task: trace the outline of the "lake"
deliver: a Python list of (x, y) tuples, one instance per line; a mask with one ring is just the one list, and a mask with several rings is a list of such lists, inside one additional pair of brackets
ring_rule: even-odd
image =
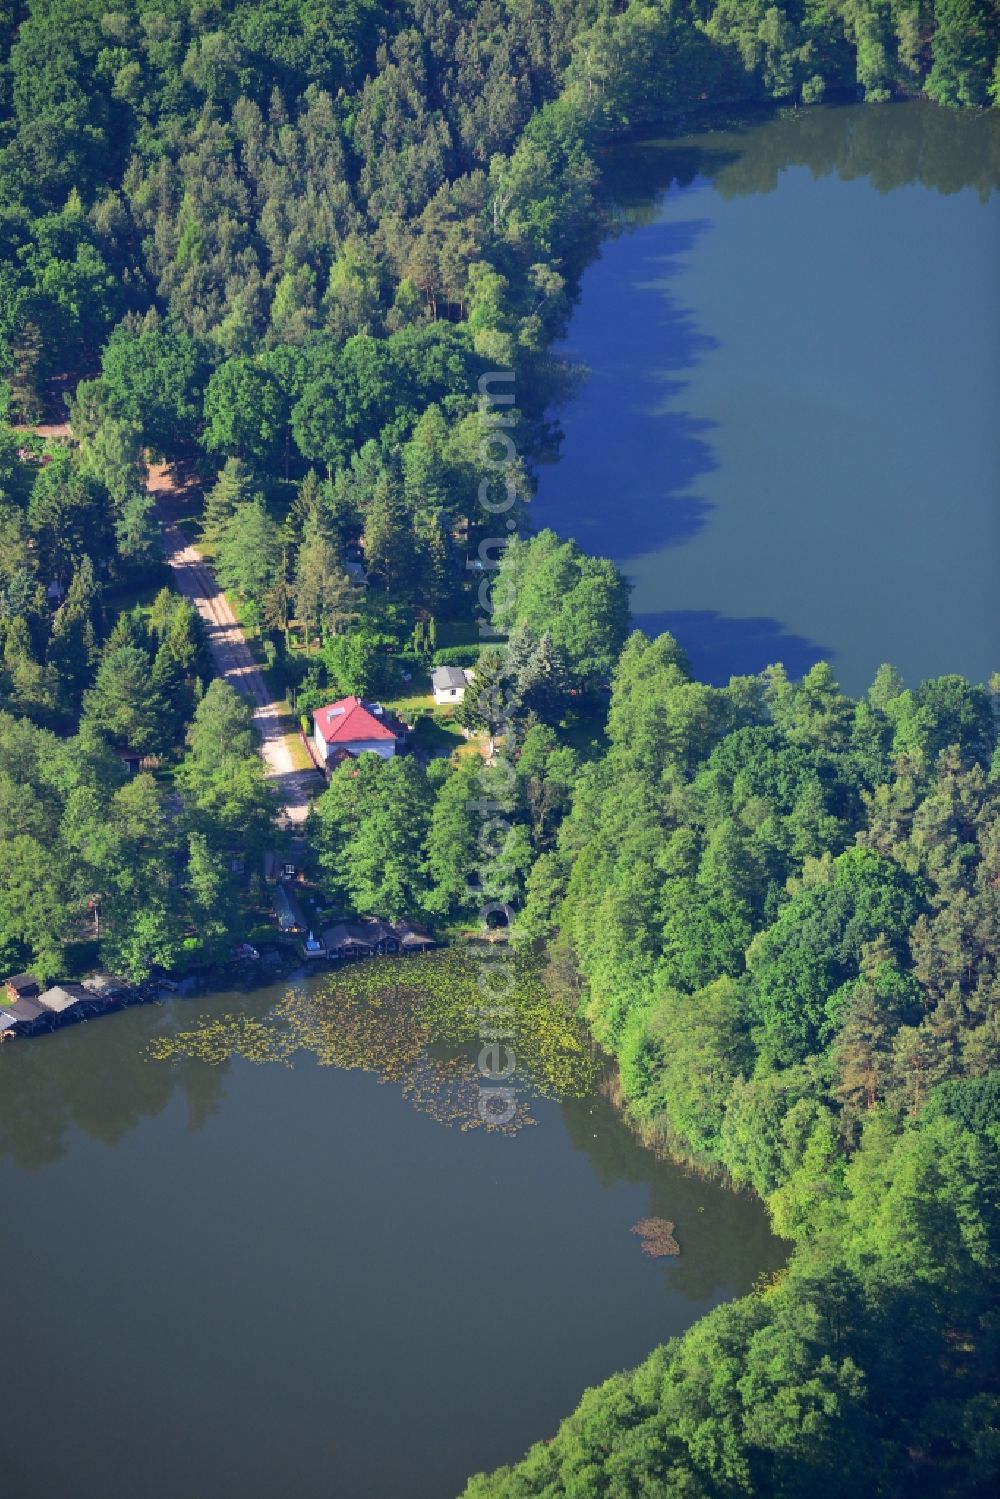
[[(410, 997), (369, 1027), (364, 1006), (327, 1015), (324, 1034), (286, 1064), (254, 1060), (276, 1009), (300, 1006), (324, 987), (319, 982), (288, 1000), (286, 986), (149, 1005), (0, 1050), (0, 1255), (5, 1285), (2, 1365), (6, 1412), (3, 1491), (20, 1499), (176, 1499), (180, 1494), (302, 1499), (444, 1499), (474, 1471), (518, 1458), (532, 1441), (550, 1435), (588, 1385), (637, 1362), (657, 1344), (784, 1261), (760, 1204), (658, 1160), (633, 1140), (602, 1096), (540, 1097), (519, 1073), (526, 1117), (513, 1134), (475, 1128), (474, 1053), (453, 1043), (425, 1043), (409, 1029)], [(151, 1059), (150, 1044), (239, 1011), (241, 1038), (232, 1054)], [(670, 1219), (682, 1253), (674, 1260), (646, 1259), (631, 1226), (647, 1215)], [(412, 983), (425, 959), (407, 959)]]
[(565, 435), (558, 464), (544, 468), (530, 518), (615, 559), (634, 582), (633, 610), (642, 628), (676, 633), (700, 676), (716, 683), (782, 659), (794, 675), (827, 657), (847, 691), (864, 691), (881, 661), (893, 661), (912, 685), (927, 676), (956, 671), (981, 681), (1000, 666), (1000, 422), (997, 418), (1000, 360), (1000, 118), (912, 103), (786, 111), (615, 148), (605, 162), (614, 233), (585, 274), (564, 352), (590, 375), (560, 415)]
[[(274, 1039), (323, 1002), (323, 980), (289, 996), (286, 986), (171, 1000), (0, 1050), (0, 1264), (3, 1268), (4, 1491), (21, 1499), (275, 1498), (440, 1499), (554, 1431), (586, 1387), (627, 1366), (784, 1261), (760, 1204), (657, 1159), (634, 1141), (594, 1085), (557, 1087), (570, 1036), (528, 1033), (516, 1130), (475, 1128), (475, 1051), (449, 1028), (413, 1028), (410, 1005), (325, 1013), (291, 1054)], [(911, 105), (798, 112), (620, 149), (608, 165), (617, 232), (585, 275), (568, 347), (593, 373), (565, 414), (563, 462), (544, 471), (533, 518), (616, 558), (635, 580), (634, 610), (647, 628), (672, 628), (711, 680), (783, 658), (796, 673), (829, 656), (848, 689), (862, 689), (885, 657), (911, 677), (954, 670), (982, 678), (995, 663), (998, 314), (996, 279), (998, 122)], [(646, 1259), (632, 1227), (645, 1216), (672, 1221), (679, 1258)], [(192, 1029), (206, 1046), (177, 1044)]]

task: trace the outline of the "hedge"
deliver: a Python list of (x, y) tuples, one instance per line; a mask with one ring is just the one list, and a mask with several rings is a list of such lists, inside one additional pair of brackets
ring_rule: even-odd
[(453, 665), (458, 666), (474, 666), (478, 661), (481, 647), (472, 645), (439, 648), (433, 653), (432, 660), (435, 666)]

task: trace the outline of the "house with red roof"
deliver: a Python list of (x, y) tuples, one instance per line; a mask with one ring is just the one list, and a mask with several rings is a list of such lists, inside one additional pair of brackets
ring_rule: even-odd
[(402, 727), (379, 703), (366, 703), (352, 695), (318, 709), (313, 714), (315, 745), (323, 764), (333, 767), (347, 755), (354, 757), (365, 752), (374, 753), (385, 759), (392, 758), (402, 739)]

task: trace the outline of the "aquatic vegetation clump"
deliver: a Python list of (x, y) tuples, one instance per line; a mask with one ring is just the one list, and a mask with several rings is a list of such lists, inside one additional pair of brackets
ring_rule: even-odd
[(258, 1064), (280, 1062), (289, 1065), (294, 1050), (284, 1029), (274, 1024), (272, 1015), (262, 1019), (237, 1013), (227, 1013), (182, 1031), (158, 1036), (148, 1046), (147, 1055), (155, 1061), (194, 1060), (220, 1065), (235, 1057)]
[(311, 1055), (320, 1065), (374, 1073), (381, 1082), (396, 1084), (413, 1107), (445, 1123), (512, 1134), (532, 1122), (529, 1099), (588, 1096), (596, 1085), (600, 1065), (580, 1022), (558, 1007), (537, 969), (521, 957), (509, 958), (515, 972), (509, 1000), (511, 1015), (510, 1043), (517, 1060), (514, 1116), (500, 1124), (481, 1117), (480, 1107), (478, 963), (460, 950), (415, 957), (389, 958), (345, 968), (311, 984), (290, 988), (262, 1018), (227, 1014), (155, 1041), (149, 1051), (153, 1060), (198, 1059), (217, 1064), (235, 1057), (256, 1063), (279, 1062), (289, 1066), (297, 1054)]
[(673, 1235), (674, 1222), (662, 1218), (653, 1217), (639, 1220), (630, 1231), (640, 1237), (642, 1253), (652, 1258), (671, 1257), (680, 1255), (680, 1247)]

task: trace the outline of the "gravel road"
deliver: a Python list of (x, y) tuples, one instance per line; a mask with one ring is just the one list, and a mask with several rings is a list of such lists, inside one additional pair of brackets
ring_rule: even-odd
[(162, 545), (166, 562), (173, 572), (177, 588), (194, 604), (206, 627), (207, 639), (217, 673), (252, 703), (255, 726), (261, 738), (261, 753), (269, 776), (279, 782), (285, 818), (289, 824), (301, 824), (307, 816), (311, 799), (322, 789), (322, 778), (317, 770), (296, 770), (286, 738), (282, 712), (271, 696), (264, 675), (256, 663), (224, 593), (219, 588), (206, 560), (186, 539), (171, 517), (170, 497), (176, 492), (169, 470), (161, 465), (150, 466), (148, 486), (157, 499), (162, 521)]

